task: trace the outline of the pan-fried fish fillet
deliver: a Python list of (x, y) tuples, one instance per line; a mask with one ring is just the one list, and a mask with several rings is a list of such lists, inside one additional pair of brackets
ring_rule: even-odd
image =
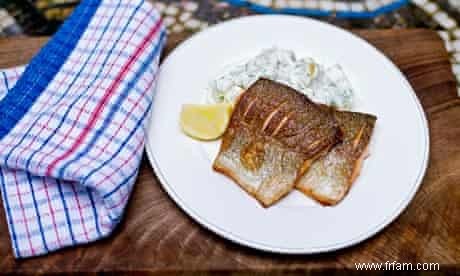
[(270, 206), (293, 189), (298, 178), (308, 168), (312, 161), (341, 141), (341, 132), (337, 123), (330, 112), (323, 110), (305, 96), (286, 86), (266, 79), (260, 79), (241, 95), (236, 105), (228, 127), (224, 134), (220, 151), (213, 165), (215, 170), (228, 176), (238, 183), (242, 188), (261, 202), (265, 206)]
[(343, 134), (343, 141), (335, 146), (330, 152), (323, 156), (313, 163), (308, 171), (301, 177), (296, 186), (296, 188), (323, 204), (328, 205), (335, 205), (345, 196), (354, 181), (359, 174), (363, 160), (367, 155), (367, 149), (374, 127), (376, 121), (376, 117), (368, 114), (353, 112), (331, 110), (341, 129)]

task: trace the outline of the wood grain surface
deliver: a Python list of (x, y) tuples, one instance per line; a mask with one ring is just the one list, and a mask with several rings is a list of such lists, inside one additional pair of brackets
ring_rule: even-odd
[[(0, 273), (73, 273), (117, 272), (130, 273), (140, 272), (144, 274), (165, 273), (255, 273), (274, 272), (307, 273), (348, 271), (353, 272), (356, 262), (438, 262), (443, 273), (460, 274), (460, 100), (456, 95), (456, 88), (448, 57), (442, 42), (435, 32), (426, 30), (387, 30), (383, 31), (357, 31), (356, 33), (383, 51), (405, 74), (416, 91), (428, 117), (431, 137), (431, 150), (429, 167), (422, 185), (415, 198), (401, 216), (377, 235), (353, 247), (329, 253), (308, 256), (302, 255), (280, 255), (261, 252), (231, 243), (203, 228), (186, 216), (163, 191), (147, 160), (143, 161), (138, 180), (131, 198), (123, 221), (113, 234), (107, 239), (87, 245), (62, 250), (47, 256), (18, 261), (13, 258), (4, 212), (0, 211)], [(21, 38), (0, 40), (0, 68), (26, 63), (46, 40), (46, 38)], [(168, 51), (185, 37), (173, 35), (169, 40)]]

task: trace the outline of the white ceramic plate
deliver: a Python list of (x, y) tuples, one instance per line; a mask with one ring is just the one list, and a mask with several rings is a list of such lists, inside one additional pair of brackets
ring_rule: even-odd
[[(396, 218), (410, 202), (421, 182), (427, 166), (429, 147), (429, 141), (427, 123), (421, 106), (410, 85), (401, 73), (384, 55), (361, 39), (345, 31), (321, 22), (299, 17), (273, 15), (245, 17), (219, 24), (195, 35), (175, 49), (164, 62), (160, 69), (148, 135), (147, 150), (150, 161), (165, 190), (182, 209), (199, 223), (225, 238), (250, 247), (268, 251), (284, 253), (314, 253), (334, 250), (355, 244), (375, 234)], [(206, 88), (209, 82), (229, 64), (233, 64), (254, 56), (262, 50), (274, 46), (291, 49), (299, 56), (311, 56), (323, 64), (341, 64), (358, 95), (358, 107), (354, 110), (375, 114), (378, 118), (370, 147), (370, 156), (364, 163), (361, 174), (344, 200), (334, 207), (323, 207), (297, 192), (292, 193), (272, 207), (265, 209), (229, 179), (213, 171), (211, 165), (217, 151), (218, 143), (206, 143), (193, 140), (182, 133), (178, 123), (181, 105), (185, 103), (199, 103), (204, 101)]]

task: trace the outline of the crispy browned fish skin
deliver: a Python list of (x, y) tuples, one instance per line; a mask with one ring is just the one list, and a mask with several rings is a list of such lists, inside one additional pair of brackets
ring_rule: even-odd
[(215, 170), (228, 176), (238, 183), (242, 188), (261, 202), (262, 206), (270, 206), (293, 189), (297, 180), (302, 173), (307, 170), (312, 161), (336, 144), (341, 141), (341, 132), (336, 121), (330, 113), (323, 110), (305, 96), (286, 86), (266, 79), (260, 79), (241, 95), (235, 107), (227, 129), (224, 134), (220, 151), (213, 165)]
[(377, 118), (372, 115), (362, 113), (331, 110), (341, 129), (343, 134), (343, 141), (335, 146), (331, 151), (317, 160), (311, 165), (309, 170), (301, 177), (296, 186), (299, 190), (323, 204), (328, 205), (334, 205), (341, 201), (347, 193), (352, 184), (360, 172), (362, 162), (367, 154), (367, 149), (375, 124)]

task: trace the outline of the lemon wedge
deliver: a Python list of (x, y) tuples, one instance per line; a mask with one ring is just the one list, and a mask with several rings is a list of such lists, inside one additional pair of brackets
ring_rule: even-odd
[(182, 110), (180, 116), (180, 124), (184, 133), (193, 138), (203, 140), (213, 140), (218, 138), (223, 134), (226, 129), (230, 119), (232, 109), (232, 105), (227, 103), (221, 103), (217, 104), (207, 104), (203, 105), (191, 104), (186, 104), (182, 106)]

